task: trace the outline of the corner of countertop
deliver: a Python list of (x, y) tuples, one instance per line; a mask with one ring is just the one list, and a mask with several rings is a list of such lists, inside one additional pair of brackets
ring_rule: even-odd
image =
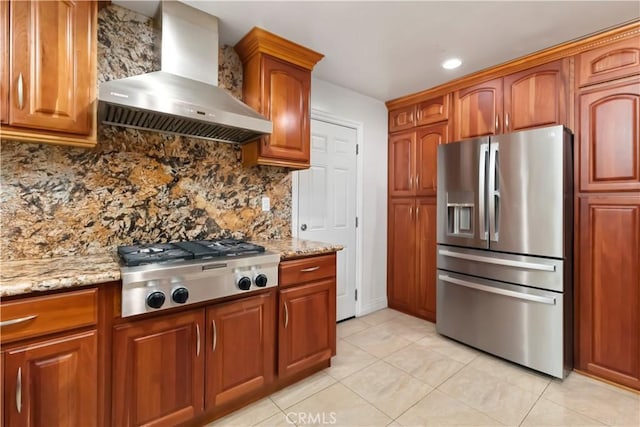
[(343, 245), (331, 243), (307, 240), (292, 237), (290, 238), (263, 240), (252, 240), (252, 242), (263, 246), (268, 250), (272, 252), (280, 253), (281, 257), (281, 261), (298, 258), (332, 253), (344, 249)]

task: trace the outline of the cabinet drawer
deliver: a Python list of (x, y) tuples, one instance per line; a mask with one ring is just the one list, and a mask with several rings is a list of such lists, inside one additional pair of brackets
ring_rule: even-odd
[(0, 330), (3, 343), (65, 330), (80, 327), (92, 325), (97, 323), (97, 288), (40, 297), (30, 297), (20, 300), (8, 302), (1, 305), (0, 319), (3, 324)]
[(336, 256), (334, 252), (333, 254), (310, 257), (301, 259), (281, 262), (279, 266), (279, 287), (281, 288), (329, 277), (335, 277), (336, 273)]
[(590, 50), (577, 56), (576, 68), (578, 72), (578, 84), (580, 87), (633, 75), (640, 73), (640, 36), (631, 38)]

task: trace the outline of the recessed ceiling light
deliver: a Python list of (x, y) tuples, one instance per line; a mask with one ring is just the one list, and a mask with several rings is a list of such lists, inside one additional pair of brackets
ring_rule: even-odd
[(454, 69), (458, 67), (462, 64), (461, 60), (457, 58), (452, 58), (447, 60), (442, 63), (442, 67), (446, 69)]

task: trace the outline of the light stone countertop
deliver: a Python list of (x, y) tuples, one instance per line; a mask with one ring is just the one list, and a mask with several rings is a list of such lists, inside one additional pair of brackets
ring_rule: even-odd
[[(101, 254), (66, 257), (6, 261), (0, 261), (0, 297), (4, 297), (60, 289), (92, 285), (120, 280), (120, 268), (115, 252), (109, 251)], [(282, 260), (332, 253), (344, 248), (339, 245), (305, 240), (293, 238), (253, 242), (264, 246), (268, 250), (280, 253)]]

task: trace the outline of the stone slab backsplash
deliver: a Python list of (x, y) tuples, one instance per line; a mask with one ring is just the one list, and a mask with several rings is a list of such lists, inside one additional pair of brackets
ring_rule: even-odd
[[(98, 131), (98, 145), (93, 150), (9, 141), (2, 141), (0, 156), (0, 259), (8, 260), (97, 253), (124, 244), (223, 237), (266, 239), (290, 237), (291, 209), (291, 178), (289, 170), (272, 167), (244, 168), (241, 164), (239, 147), (229, 144), (100, 125)], [(98, 18), (98, 82), (140, 74), (159, 69), (159, 60), (153, 47), (157, 38), (150, 19), (118, 6), (112, 5), (101, 9)], [(241, 97), (242, 65), (230, 46), (220, 50), (219, 84), (237, 97)], [(264, 195), (271, 198), (271, 212), (261, 212), (261, 199)]]

